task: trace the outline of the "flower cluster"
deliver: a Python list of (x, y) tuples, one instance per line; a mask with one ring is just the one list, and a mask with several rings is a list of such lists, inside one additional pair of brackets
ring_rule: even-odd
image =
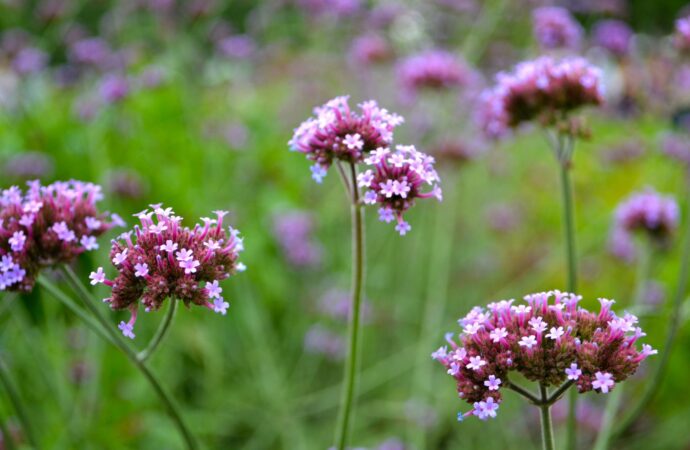
[(441, 50), (431, 50), (411, 56), (401, 61), (396, 68), (398, 79), (404, 93), (410, 97), (414, 97), (418, 92), (424, 89), (444, 89), (464, 86), (470, 81), (472, 74), (467, 65), (455, 55), (449, 52)]
[(112, 288), (111, 297), (104, 299), (115, 310), (129, 309), (132, 315), (128, 323), (122, 322), (118, 326), (126, 337), (134, 338), (133, 327), (136, 319), (139, 300), (144, 306), (146, 311), (158, 310), (167, 297), (172, 301), (182, 300), (186, 306), (194, 304), (206, 307), (224, 315), (229, 305), (221, 295), (220, 281), (239, 271), (244, 271), (244, 265), (238, 262), (239, 253), (243, 250), (243, 243), (238, 231), (230, 227), (227, 233), (223, 226), (223, 217), (228, 213), (216, 210), (216, 218), (202, 218), (203, 225), (198, 224), (192, 229), (181, 226), (182, 218), (175, 215), (171, 208), (164, 208), (160, 205), (151, 205), (152, 211), (146, 210), (136, 215), (142, 223), (112, 242), (110, 257), (119, 274), (112, 280), (108, 280), (102, 267), (90, 274), (91, 284), (103, 283)]
[(392, 142), (394, 129), (405, 121), (402, 117), (378, 106), (376, 102), (372, 100), (359, 104), (360, 113), (350, 109), (347, 96), (341, 96), (331, 100), (324, 105), (315, 109), (315, 116), (302, 123), (295, 131), (289, 143), (291, 150), (304, 153), (314, 164), (311, 169), (314, 180), (320, 183), (334, 160), (339, 160), (351, 163), (360, 163), (367, 154), (378, 148), (387, 148)]
[(321, 258), (322, 250), (320, 245), (312, 240), (314, 224), (312, 216), (307, 213), (298, 211), (292, 211), (275, 216), (274, 220), (273, 231), (287, 261), (295, 267), (308, 267), (316, 265), (320, 262)]
[(614, 55), (620, 57), (626, 56), (630, 51), (630, 47), (633, 35), (633, 31), (628, 24), (622, 21), (613, 19), (606, 19), (598, 22), (594, 27), (592, 32), (594, 42), (599, 46), (605, 49)]
[(654, 243), (662, 247), (666, 246), (670, 238), (678, 226), (679, 218), (679, 209), (675, 200), (671, 197), (661, 195), (649, 187), (645, 192), (635, 193), (618, 205), (614, 213), (614, 222), (610, 236), (609, 247), (614, 255), (625, 261), (629, 262), (635, 257), (635, 247), (632, 234), (639, 231), (646, 233)]
[[(436, 197), (440, 202), (442, 198), (442, 191), (438, 183), (440, 180), (436, 171), (433, 166), (434, 158), (418, 151), (414, 146), (397, 145), (395, 152), (385, 148), (376, 149), (365, 161), (372, 168), (358, 174), (358, 185), (366, 189), (362, 200), (366, 204), (380, 204), (379, 219), (386, 222), (396, 221), (396, 229), (402, 236), (411, 230), (411, 226), (403, 219), (403, 213), (413, 206), (416, 198), (425, 198)], [(421, 192), (425, 186), (432, 187), (429, 192)]]
[(678, 19), (676, 22), (675, 27), (674, 43), (676, 47), (679, 51), (685, 52), (690, 51), (690, 16), (689, 16)]
[(392, 57), (392, 50), (385, 38), (378, 34), (369, 33), (356, 37), (351, 43), (349, 51), (349, 57), (350, 61), (360, 66), (368, 66), (379, 63), (384, 62)]
[(520, 63), (512, 73), (498, 73), (496, 86), (483, 93), (479, 116), (480, 125), (488, 136), (497, 137), (506, 133), (508, 129), (516, 127), (522, 123), (538, 119), (545, 125), (556, 125), (559, 118), (585, 105), (600, 105), (603, 101), (603, 86), (601, 82), (601, 71), (582, 58), (568, 58), (557, 62), (549, 57), (541, 57), (535, 60)]
[(540, 46), (544, 49), (578, 49), (582, 36), (582, 27), (573, 17), (567, 9), (560, 7), (541, 7), (534, 10), (532, 14), (533, 28), (534, 35)]
[(102, 197), (100, 186), (79, 181), (57, 182), (43, 187), (39, 181), (30, 181), (26, 193), (14, 186), (1, 192), (0, 199), (0, 290), (21, 291), (30, 291), (33, 287), (40, 270), (60, 264), (70, 263), (81, 253), (99, 248), (96, 238), (106, 232), (116, 223), (121, 224), (121, 219), (115, 215), (111, 218), (97, 210), (96, 204)]
[(598, 314), (577, 306), (582, 296), (556, 291), (525, 295), (526, 304), (514, 305), (514, 299), (490, 303), (487, 310), (477, 306), (458, 322), (464, 329), (456, 343), (451, 332), (445, 336), (450, 346), (441, 347), (431, 356), (444, 365), (448, 373), (456, 380), (459, 396), (474, 407), (468, 413), (458, 415), (459, 420), (468, 415), (474, 415), (483, 420), (494, 417), (502, 399), (501, 388), (511, 386), (507, 374), (516, 370), (529, 380), (541, 383), (546, 386), (560, 386), (566, 383), (575, 384), (580, 393), (595, 390), (605, 394), (636, 371), (641, 361), (657, 351), (644, 343), (640, 351), (635, 347), (636, 340), (645, 335), (637, 325), (638, 319), (628, 312), (620, 318), (611, 309), (614, 300), (600, 299), (601, 308)]
[(663, 135), (660, 146), (663, 153), (686, 166), (690, 166), (690, 144), (686, 136), (679, 134), (669, 133), (664, 135)]

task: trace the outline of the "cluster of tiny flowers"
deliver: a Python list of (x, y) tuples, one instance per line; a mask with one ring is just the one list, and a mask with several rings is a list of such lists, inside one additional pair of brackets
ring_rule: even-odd
[[(646, 233), (654, 242), (662, 246), (666, 245), (671, 236), (677, 228), (679, 220), (679, 209), (675, 200), (671, 197), (661, 195), (649, 187), (645, 192), (635, 193), (618, 205), (614, 213), (614, 222), (611, 235), (613, 240), (618, 241), (616, 245), (621, 252), (613, 252), (625, 260), (631, 259), (634, 254), (633, 233), (640, 231)], [(628, 247), (627, 256), (623, 250)]]
[(118, 327), (126, 337), (134, 338), (133, 327), (136, 319), (139, 300), (144, 305), (145, 311), (158, 310), (166, 298), (175, 301), (181, 300), (188, 306), (192, 304), (206, 307), (225, 316), (229, 304), (223, 299), (219, 281), (245, 269), (244, 265), (238, 262), (239, 253), (243, 250), (243, 243), (238, 231), (229, 226), (227, 233), (223, 226), (223, 217), (228, 213), (216, 210), (216, 218), (202, 218), (203, 224), (198, 224), (192, 229), (181, 226), (182, 218), (175, 215), (171, 208), (164, 208), (160, 205), (151, 205), (152, 211), (146, 210), (136, 215), (142, 224), (113, 241), (109, 257), (119, 274), (112, 280), (107, 279), (102, 266), (90, 274), (91, 285), (103, 283), (112, 288), (111, 297), (104, 299), (115, 310), (129, 309), (132, 315), (129, 322), (121, 322)]
[(538, 119), (546, 125), (553, 125), (559, 117), (586, 105), (600, 105), (603, 101), (603, 86), (601, 80), (601, 71), (582, 58), (567, 58), (558, 62), (549, 57), (541, 57), (535, 60), (523, 62), (517, 65), (513, 73), (498, 73), (496, 85), (482, 94), (482, 100), (478, 115), (479, 121), (485, 133), (492, 138), (504, 135), (511, 128), (516, 127), (522, 123)]
[(679, 51), (685, 52), (690, 51), (690, 16), (677, 19), (675, 26), (674, 44)]
[(657, 351), (644, 343), (640, 351), (635, 347), (636, 340), (645, 335), (637, 325), (638, 318), (628, 313), (620, 317), (610, 310), (614, 300), (600, 299), (601, 309), (597, 314), (578, 306), (582, 296), (555, 291), (525, 295), (526, 304), (514, 305), (514, 300), (504, 300), (488, 304), (487, 310), (480, 307), (473, 308), (468, 315), (458, 321), (463, 330), (456, 343), (451, 332), (445, 336), (450, 346), (443, 346), (433, 353), (432, 357), (441, 363), (456, 381), (459, 397), (474, 407), (469, 412), (457, 415), (459, 420), (471, 414), (483, 420), (495, 417), (502, 398), (500, 389), (509, 385), (508, 374), (513, 371), (521, 373), (525, 378), (549, 386), (559, 386), (566, 382), (574, 383), (580, 393), (594, 390), (604, 393), (610, 392), (616, 383), (622, 382), (636, 371), (641, 361)]
[(351, 111), (348, 101), (349, 97), (341, 96), (331, 100), (324, 105), (314, 109), (315, 116), (302, 123), (295, 131), (289, 143), (291, 150), (304, 153), (314, 164), (311, 169), (313, 179), (320, 183), (335, 159), (351, 163), (360, 163), (368, 153), (378, 148), (386, 148), (393, 142), (393, 130), (405, 121), (402, 117), (378, 106), (373, 99), (358, 105), (361, 112)]
[[(442, 191), (439, 185), (439, 177), (433, 166), (435, 161), (433, 157), (420, 152), (413, 146), (397, 145), (395, 152), (385, 148), (380, 148), (374, 151), (365, 161), (372, 168), (358, 174), (358, 185), (366, 189), (363, 198), (363, 203), (372, 205), (376, 204), (380, 205), (379, 214), (379, 220), (386, 222), (396, 221), (396, 229), (400, 235), (404, 235), (411, 230), (411, 226), (403, 219), (403, 214), (414, 205), (415, 199), (435, 197), (440, 201), (442, 200)], [(430, 187), (430, 191), (422, 192), (423, 187)]]
[(473, 75), (467, 65), (455, 55), (449, 52), (441, 50), (430, 50), (407, 58), (401, 61), (396, 68), (398, 80), (405, 94), (409, 97), (413, 97), (420, 91), (424, 89), (443, 89), (461, 87), (467, 84)]
[(0, 291), (30, 291), (34, 285), (38, 274), (43, 268), (70, 263), (81, 253), (99, 248), (96, 238), (117, 224), (123, 225), (122, 220), (114, 214), (111, 218), (104, 214), (98, 212), (96, 204), (102, 197), (100, 186), (79, 181), (57, 182), (43, 187), (39, 181), (30, 181), (26, 192), (15, 186), (2, 191), (0, 198)]
[(630, 51), (631, 43), (633, 36), (633, 32), (626, 22), (614, 19), (609, 19), (600, 21), (595, 25), (592, 31), (593, 37), (595, 44), (605, 49), (614, 55), (620, 57), (626, 56)]
[(578, 49), (582, 36), (582, 27), (573, 17), (567, 9), (559, 7), (541, 7), (534, 10), (532, 14), (533, 28), (534, 36), (541, 47), (545, 49)]

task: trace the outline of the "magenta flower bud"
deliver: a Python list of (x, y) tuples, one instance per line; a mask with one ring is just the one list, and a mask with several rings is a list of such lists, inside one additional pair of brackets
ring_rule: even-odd
[(119, 328), (126, 337), (134, 338), (133, 329), (139, 302), (143, 305), (146, 311), (158, 310), (166, 299), (184, 302), (187, 307), (193, 304), (209, 308), (218, 313), (225, 315), (229, 304), (221, 297), (222, 289), (217, 282), (245, 269), (244, 265), (237, 260), (244, 246), (238, 231), (229, 226), (227, 230), (223, 227), (224, 211), (215, 211), (216, 219), (204, 218), (203, 223), (191, 228), (181, 226), (182, 218), (175, 215), (171, 208), (164, 208), (160, 205), (151, 205), (152, 211), (146, 210), (137, 214), (141, 224), (112, 242), (110, 257), (119, 274), (112, 280), (106, 279), (102, 267), (90, 275), (91, 284), (103, 283), (112, 288), (111, 296), (104, 300), (115, 310), (129, 309), (133, 315), (129, 322), (121, 322)]
[(482, 94), (480, 106), (477, 117), (482, 128), (489, 137), (499, 137), (523, 123), (538, 120), (546, 126), (558, 124), (559, 118), (587, 105), (600, 105), (603, 101), (603, 86), (601, 82), (601, 71), (591, 65), (584, 58), (567, 58), (558, 62), (548, 57), (541, 57), (535, 60), (523, 62), (517, 65), (513, 73), (499, 73), (496, 78), (497, 84)]
[(359, 104), (360, 113), (350, 110), (347, 96), (338, 97), (315, 109), (315, 117), (309, 119), (298, 127), (289, 143), (291, 150), (303, 153), (315, 164), (312, 168), (312, 177), (320, 183), (335, 159), (351, 163), (361, 163), (367, 154), (379, 148), (387, 148), (393, 142), (393, 130), (403, 122), (403, 118), (380, 107), (372, 100)]
[(582, 36), (582, 28), (580, 25), (567, 9), (559, 7), (541, 7), (534, 10), (532, 14), (533, 30), (536, 40), (543, 49), (569, 49), (573, 50), (578, 48), (580, 44)]
[(32, 290), (37, 276), (42, 269), (70, 263), (81, 253), (98, 248), (96, 238), (114, 226), (107, 215), (98, 211), (96, 204), (102, 197), (100, 186), (77, 181), (59, 182), (43, 187), (37, 180), (28, 183), (29, 188), (24, 193), (16, 186), (3, 191), (0, 197), (0, 290), (19, 291), (27, 292)]
[[(434, 158), (417, 151), (415, 147), (398, 145), (394, 152), (384, 148), (380, 148), (373, 152), (365, 161), (372, 168), (358, 175), (358, 185), (366, 189), (363, 198), (365, 204), (378, 204), (380, 220), (387, 222), (396, 221), (396, 230), (404, 236), (411, 228), (409, 224), (403, 220), (403, 214), (414, 205), (416, 199), (436, 197), (440, 202), (442, 198), (442, 191), (439, 184), (440, 180), (433, 166)], [(431, 190), (423, 192), (426, 187)]]
[(637, 339), (645, 334), (637, 327), (637, 317), (627, 313), (621, 318), (611, 311), (612, 300), (600, 299), (601, 311), (597, 313), (576, 306), (582, 297), (556, 290), (524, 296), (528, 305), (512, 305), (512, 300), (495, 302), (488, 305), (488, 311), (475, 306), (459, 323), (464, 329), (457, 342), (447, 335), (451, 350), (446, 346), (439, 348), (432, 355), (456, 381), (459, 397), (474, 408), (461, 416), (474, 415), (483, 420), (494, 417), (502, 398), (501, 390), (506, 387), (509, 373), (516, 371), (529, 380), (541, 383), (545, 386), (560, 386), (566, 382), (574, 383), (581, 394), (592, 390), (607, 394), (619, 383), (635, 373), (641, 361), (657, 352), (645, 343), (639, 351), (635, 346)]

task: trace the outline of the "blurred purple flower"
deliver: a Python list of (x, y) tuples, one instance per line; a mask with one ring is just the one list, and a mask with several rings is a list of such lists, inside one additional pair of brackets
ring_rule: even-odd
[(605, 151), (601, 152), (602, 159), (605, 163), (612, 164), (621, 164), (630, 162), (642, 156), (645, 152), (645, 147), (639, 138), (631, 138), (612, 146)]
[[(351, 296), (349, 292), (338, 289), (331, 289), (324, 294), (320, 299), (318, 305), (318, 309), (319, 313), (334, 320), (341, 321), (346, 324), (350, 319), (351, 303)], [(368, 300), (364, 299), (361, 304), (361, 319), (363, 323), (369, 323), (372, 316), (372, 309)]]
[(141, 199), (143, 196), (146, 190), (143, 179), (136, 171), (129, 169), (117, 169), (110, 172), (107, 177), (108, 179), (108, 191), (117, 197), (134, 200)]
[(609, 253), (615, 257), (628, 264), (634, 261), (636, 254), (636, 250), (632, 236), (627, 232), (619, 228), (614, 227), (609, 235), (608, 248)]
[(110, 47), (102, 38), (85, 38), (76, 41), (71, 44), (69, 51), (70, 60), (78, 64), (98, 66), (105, 64), (112, 54)]
[(675, 26), (674, 43), (677, 49), (683, 52), (690, 50), (690, 16), (681, 18), (676, 21)]
[(507, 232), (513, 230), (520, 225), (522, 218), (520, 211), (515, 205), (507, 203), (496, 203), (488, 206), (485, 211), (485, 215), (489, 228), (497, 232)]
[(484, 147), (482, 143), (475, 139), (461, 138), (444, 138), (429, 147), (429, 153), (437, 159), (441, 163), (445, 162), (457, 165), (464, 165), (479, 157), (484, 151)]
[(322, 355), (330, 359), (335, 361), (343, 359), (345, 352), (345, 343), (342, 337), (318, 325), (314, 325), (306, 332), (304, 339), (304, 349), (309, 353)]
[(628, 55), (633, 35), (632, 29), (623, 21), (612, 19), (600, 21), (594, 25), (592, 33), (595, 44), (607, 50), (613, 54), (620, 57)]
[(468, 13), (477, 11), (479, 5), (476, 0), (436, 0), (436, 3), (441, 6), (451, 9), (456, 12), (461, 13)]
[(381, 443), (375, 450), (404, 450), (407, 448), (404, 444), (400, 439), (396, 438), (390, 438)]
[(402, 6), (396, 3), (388, 2), (383, 3), (377, 3), (368, 13), (367, 21), (368, 29), (372, 29), (376, 30), (385, 28), (389, 26), (402, 14), (403, 10)]
[(355, 37), (351, 44), (349, 51), (349, 60), (358, 65), (363, 66), (367, 66), (387, 61), (392, 57), (392, 50), (386, 39), (379, 34), (368, 33)]
[[(576, 412), (578, 423), (583, 425), (583, 428), (585, 428), (592, 432), (598, 432), (600, 428), (603, 417), (603, 410), (591, 402), (585, 399), (578, 401)], [(564, 423), (567, 419), (568, 413), (567, 402), (556, 402), (552, 408), (553, 420), (559, 423)]]
[(661, 139), (661, 145), (660, 145), (662, 152), (671, 158), (688, 166), (690, 166), (690, 139), (684, 135), (673, 133), (665, 133)]
[(14, 55), (29, 44), (30, 36), (28, 32), (20, 28), (12, 28), (4, 31), (1, 36), (0, 41), (0, 50), (7, 55)]
[(48, 57), (46, 53), (36, 48), (26, 47), (21, 50), (16, 54), (12, 63), (13, 68), (18, 75), (26, 75), (39, 72), (43, 70), (47, 64), (48, 60)]
[(312, 241), (314, 222), (312, 216), (307, 213), (299, 211), (291, 211), (276, 216), (274, 219), (273, 232), (281, 247), (285, 257), (289, 263), (299, 268), (312, 267), (318, 264), (321, 259), (322, 249), (320, 245)]
[(582, 27), (570, 13), (567, 9), (559, 7), (542, 7), (534, 10), (532, 14), (533, 28), (533, 32), (536, 39), (540, 46), (544, 49), (558, 49), (562, 48), (574, 50), (580, 46), (582, 35)]
[(161, 68), (156, 66), (149, 66), (140, 74), (139, 79), (141, 86), (151, 89), (159, 86), (165, 81), (166, 75), (165, 71)]
[(101, 107), (101, 103), (95, 99), (89, 98), (81, 98), (76, 101), (73, 106), (73, 113), (75, 117), (84, 122), (88, 122), (95, 118), (99, 111)]
[(350, 17), (358, 13), (361, 7), (360, 0), (296, 0), (296, 4), (304, 11), (308, 14), (315, 17), (329, 16), (335, 18), (345, 18)]
[(3, 169), (3, 174), (7, 177), (17, 181), (23, 180), (23, 181), (50, 177), (54, 171), (54, 159), (49, 155), (41, 152), (29, 151), (18, 154), (14, 156), (5, 163)]
[(224, 127), (222, 134), (227, 144), (234, 149), (243, 149), (247, 144), (249, 140), (250, 132), (246, 126), (240, 122), (231, 122)]
[(113, 73), (107, 75), (101, 80), (99, 88), (100, 95), (103, 100), (108, 103), (115, 103), (124, 99), (130, 92), (129, 82), (125, 76)]
[(655, 280), (648, 280), (645, 284), (643, 296), (642, 300), (646, 304), (652, 306), (656, 306), (661, 305), (666, 297), (666, 291), (663, 284)]
[(248, 59), (254, 56), (257, 50), (257, 46), (254, 40), (250, 37), (246, 35), (235, 35), (226, 37), (219, 40), (216, 45), (219, 53), (225, 57), (235, 59)]
[(401, 86), (403, 95), (412, 100), (422, 89), (443, 89), (463, 87), (472, 79), (472, 72), (468, 65), (459, 57), (452, 53), (442, 50), (429, 50), (403, 59), (396, 67), (397, 79)]

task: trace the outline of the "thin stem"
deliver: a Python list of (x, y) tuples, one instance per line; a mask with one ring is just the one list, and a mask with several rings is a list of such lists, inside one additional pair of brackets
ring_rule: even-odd
[[(570, 176), (570, 157), (571, 159), (574, 144), (571, 137), (565, 137), (561, 135), (557, 138), (558, 148), (554, 149), (556, 154), (559, 155), (560, 173), (562, 192), (564, 226), (566, 250), (566, 259), (568, 275), (567, 289), (572, 293), (577, 293), (577, 269), (575, 243), (574, 218), (572, 192)], [(571, 390), (569, 396), (569, 402), (567, 424), (567, 450), (575, 450), (577, 443), (577, 431), (576, 414), (577, 390)], [(566, 158), (563, 158), (564, 152), (568, 154)]]
[(648, 405), (654, 397), (662, 383), (665, 371), (669, 361), (674, 341), (680, 325), (680, 310), (686, 295), (690, 273), (690, 213), (690, 175), (686, 181), (686, 220), (685, 240), (681, 265), (669, 320), (670, 323), (664, 344), (661, 348), (661, 353), (659, 362), (639, 401), (629, 409), (630, 412), (619, 421), (619, 425), (615, 428), (612, 434), (612, 440), (627, 430), (645, 410)]
[(178, 301), (169, 297), (168, 301), (170, 305), (164, 318), (151, 341), (145, 349), (138, 353), (137, 358), (144, 363), (156, 350), (168, 332), (170, 328), (178, 306)]
[[(37, 440), (33, 432), (33, 429), (26, 409), (18, 391), (12, 381), (9, 372), (4, 363), (4, 361), (0, 360), (0, 383), (5, 391), (7, 392), (7, 396), (16, 413), (25, 435), (28, 442), (33, 448), (38, 449), (40, 448)], [(12, 438), (7, 435), (8, 440)]]
[(507, 381), (505, 386), (518, 393), (527, 399), (531, 402), (536, 405), (540, 405), (542, 401), (530, 392), (524, 388), (511, 382)]
[(558, 388), (557, 390), (553, 392), (551, 396), (547, 399), (546, 403), (550, 405), (554, 404), (574, 383), (574, 381), (570, 380), (569, 380)]
[(349, 336), (348, 355), (345, 367), (344, 383), (342, 392), (341, 405), (336, 433), (336, 443), (338, 450), (344, 450), (347, 444), (351, 421), (352, 409), (358, 369), (358, 352), (360, 345), (360, 310), (363, 286), (364, 272), (364, 229), (362, 208), (360, 204), (359, 191), (357, 184), (357, 172), (355, 166), (351, 162), (350, 170), (352, 193), (351, 215), (352, 223), (353, 280), (352, 287), (351, 319), (349, 325)]
[(543, 450), (554, 450), (555, 447), (550, 409), (550, 404), (547, 403), (548, 397), (548, 392), (546, 387), (540, 382), (541, 406), (540, 405), (541, 420), (541, 426)]
[(97, 306), (93, 304), (91, 297), (89, 293), (82, 284), (77, 276), (69, 266), (62, 266), (61, 269), (71, 287), (75, 290), (85, 305), (96, 318), (106, 332), (110, 335), (112, 343), (122, 351), (138, 370), (142, 373), (166, 408), (166, 410), (183, 438), (187, 449), (192, 450), (197, 450), (198, 446), (193, 436), (182, 418), (178, 408), (170, 396), (164, 389), (155, 376), (145, 364), (138, 359), (136, 352), (123, 342), (121, 336), (111, 325), (108, 320)]
[[(593, 446), (593, 450), (605, 450), (609, 447), (614, 427), (614, 422), (622, 400), (626, 384), (619, 384), (608, 397), (601, 424), (600, 430)], [(631, 306), (634, 310), (640, 305), (644, 296), (645, 288), (650, 274), (652, 250), (651, 242), (645, 241), (638, 252), (636, 285)]]

